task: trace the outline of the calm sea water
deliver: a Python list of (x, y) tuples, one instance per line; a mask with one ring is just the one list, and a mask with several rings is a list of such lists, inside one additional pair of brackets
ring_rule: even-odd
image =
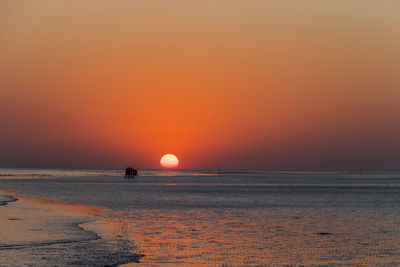
[[(230, 265), (245, 266), (268, 265), (339, 265), (343, 264), (364, 265), (400, 265), (400, 173), (266, 172), (222, 172), (220, 176), (214, 171), (175, 171), (141, 170), (135, 179), (123, 179), (123, 170), (60, 170), (38, 169), (0, 169), (0, 188), (19, 190), (19, 194), (51, 198), (70, 203), (77, 203), (105, 207), (105, 211), (97, 215), (98, 222), (91, 223), (90, 228), (111, 240), (125, 244), (132, 241), (135, 246), (126, 246), (133, 252), (145, 255), (141, 260), (141, 264), (158, 265)], [(82, 254), (82, 261), (90, 264)]]

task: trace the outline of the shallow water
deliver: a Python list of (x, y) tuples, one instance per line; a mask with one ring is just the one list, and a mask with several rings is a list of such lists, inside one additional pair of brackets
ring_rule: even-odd
[(103, 241), (125, 250), (145, 255), (141, 260), (142, 264), (159, 265), (191, 264), (204, 265), (286, 265), (339, 265), (344, 264), (367, 265), (400, 265), (400, 173), (307, 173), (235, 172), (223, 173), (219, 177), (215, 172), (179, 171), (172, 172), (160, 171), (139, 171), (140, 176), (134, 179), (123, 179), (120, 170), (81, 170), (77, 171), (49, 170), (0, 170), (0, 187), (17, 190), (20, 194), (52, 198), (66, 202), (105, 207), (104, 211), (95, 215), (98, 221), (86, 226), (103, 237)]

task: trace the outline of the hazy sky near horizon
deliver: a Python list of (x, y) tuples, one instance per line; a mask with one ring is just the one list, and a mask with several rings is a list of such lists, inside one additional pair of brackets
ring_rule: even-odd
[(163, 154), (172, 153), (180, 157), (180, 168), (189, 169), (338, 170), (400, 170), (400, 1), (243, 1), (40, 1), (4, 1), (0, 2), (0, 167), (118, 168), (132, 165), (138, 168), (159, 168), (159, 159)]

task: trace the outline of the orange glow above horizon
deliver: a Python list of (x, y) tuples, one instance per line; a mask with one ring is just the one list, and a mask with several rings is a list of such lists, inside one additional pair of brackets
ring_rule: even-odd
[(171, 154), (167, 154), (163, 156), (162, 157), (160, 160), (160, 165), (164, 168), (175, 168), (179, 165), (179, 161), (177, 157), (175, 155)]
[(185, 156), (184, 167), (190, 169), (315, 169), (396, 169), (400, 158), (400, 126), (398, 119), (400, 112), (400, 68), (399, 1), (386, 5), (376, 1), (357, 2), (333, 1), (282, 2), (278, 1), (183, 1), (128, 1), (117, 4), (109, 1), (44, 1), (1, 1), (0, 8), (4, 14), (0, 19), (2, 41), (0, 45), (0, 162), (5, 167), (22, 167), (123, 168), (133, 163), (139, 169), (159, 168), (157, 159), (166, 151), (176, 151)]

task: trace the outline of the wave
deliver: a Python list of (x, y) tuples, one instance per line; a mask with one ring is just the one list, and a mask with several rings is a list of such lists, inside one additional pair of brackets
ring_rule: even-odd
[[(19, 196), (23, 208), (17, 205), (3, 208), (9, 211), (8, 222), (12, 230), (20, 229), (21, 225), (35, 225), (35, 229), (27, 229), (27, 231), (31, 231), (35, 230), (40, 236), (34, 235), (30, 238), (15, 239), (6, 236), (0, 243), (0, 258), (1, 266), (28, 266), (32, 264), (38, 266), (118, 266), (133, 262), (137, 263), (144, 255), (132, 252), (134, 245), (121, 247), (107, 236), (100, 236), (97, 232), (90, 229), (89, 225), (99, 219), (88, 214), (83, 216), (74, 217), (77, 215), (59, 214), (56, 207), (49, 208), (41, 203), (34, 208), (30, 208), (27, 217), (21, 215), (21, 211), (24, 212), (24, 202), (30, 201), (29, 197), (23, 196)], [(10, 195), (5, 193), (0, 193), (0, 203), (5, 204), (11, 201), (16, 201), (17, 199)], [(14, 228), (14, 221), (19, 221)], [(77, 205), (73, 204), (64, 203), (64, 205)], [(53, 208), (57, 213), (52, 213)], [(14, 214), (19, 214), (16, 218)], [(52, 234), (59, 233), (55, 236)], [(65, 210), (64, 206), (61, 210)]]
[(18, 200), (18, 199), (13, 197), (9, 195), (6, 195), (0, 194), (0, 205), (7, 205), (9, 202), (13, 202)]
[[(74, 223), (72, 226), (81, 233), (82, 237), (74, 239), (63, 239), (47, 241), (18, 244), (0, 244), (0, 255), (6, 253), (7, 256), (1, 266), (15, 266), (16, 261), (24, 265), (33, 262), (39, 266), (118, 266), (133, 262), (137, 263), (144, 255), (136, 253), (130, 251), (115, 247), (94, 232), (84, 229), (79, 225), (83, 223)], [(13, 261), (13, 256), (16, 258)]]

